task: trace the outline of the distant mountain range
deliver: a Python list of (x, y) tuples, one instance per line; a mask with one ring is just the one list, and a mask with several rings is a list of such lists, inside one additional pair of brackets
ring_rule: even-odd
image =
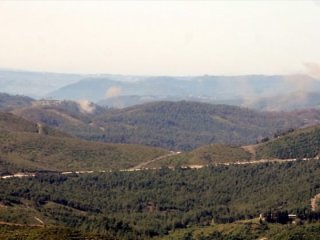
[[(128, 99), (133, 99), (136, 103), (141, 103), (149, 101), (170, 100), (190, 100), (215, 103), (233, 102), (244, 105), (249, 101), (258, 97), (266, 97), (292, 93), (311, 89), (314, 91), (320, 90), (320, 82), (304, 75), (296, 76), (276, 76), (254, 75), (249, 75), (245, 76), (208, 76), (186, 77), (143, 77), (140, 81), (132, 82), (117, 81), (107, 78), (91, 78), (82, 80), (63, 87), (52, 92), (48, 96), (54, 99), (70, 100), (87, 99), (87, 100), (116, 107), (124, 107), (129, 106)], [(309, 83), (302, 87), (301, 84), (296, 82)]]
[(23, 95), (39, 99), (75, 100), (90, 101), (103, 106), (118, 108), (123, 108), (139, 104), (158, 101), (179, 101), (183, 100), (190, 101), (234, 105), (262, 110), (289, 110), (305, 108), (318, 108), (320, 101), (320, 81), (305, 75), (269, 75), (217, 76), (187, 76), (181, 77), (159, 76), (155, 77), (145, 76), (134, 76), (103, 74), (88, 75), (74, 74), (46, 73), (19, 71), (0, 70), (0, 91), (6, 93)]
[(20, 71), (0, 70), (0, 80), (1, 92), (12, 94), (16, 94), (39, 98), (44, 96), (53, 91), (67, 84), (70, 84), (79, 80), (83, 78), (83, 76), (75, 74), (46, 73), (38, 72)]
[(310, 91), (312, 92), (303, 92), (295, 92), (293, 93), (276, 95), (271, 97), (259, 97), (251, 101), (246, 103), (246, 107), (257, 109), (268, 111), (280, 111), (284, 110), (288, 111), (301, 109), (316, 108), (320, 108), (320, 92)]

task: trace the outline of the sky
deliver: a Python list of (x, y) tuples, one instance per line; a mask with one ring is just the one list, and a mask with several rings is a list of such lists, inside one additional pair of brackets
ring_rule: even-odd
[(0, 1), (0, 68), (19, 69), (53, 72), (130, 74), (135, 75), (202, 75), (289, 74), (307, 73), (311, 75), (320, 75), (320, 1), (315, 0), (265, 1), (230, 1)]

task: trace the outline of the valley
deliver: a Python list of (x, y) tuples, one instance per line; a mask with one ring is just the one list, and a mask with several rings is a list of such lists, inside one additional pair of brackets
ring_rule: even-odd
[(108, 0), (104, 1), (9, 1), (0, 1), (0, 240), (320, 240), (320, 47), (320, 0), (270, 1), (266, 0), (206, 1), (127, 1)]
[[(6, 95), (2, 99), (11, 108), (3, 108), (0, 114), (0, 238), (8, 239), (15, 234), (21, 238), (41, 236), (70, 239), (178, 239), (191, 236), (195, 239), (225, 239), (232, 236), (254, 239), (258, 236), (274, 238), (307, 231), (299, 225), (292, 225), (290, 231), (280, 223), (260, 223), (256, 219), (259, 214), (269, 211), (276, 212), (287, 212), (297, 215), (305, 228), (318, 225), (317, 200), (312, 201), (319, 192), (319, 162), (320, 142), (319, 114), (317, 110), (304, 110), (300, 112), (262, 112), (232, 106), (187, 102), (161, 102), (135, 106), (123, 109), (108, 109), (86, 102), (46, 100), (32, 100)], [(123, 133), (121, 141), (113, 138)], [(210, 137), (211, 141), (204, 141), (202, 136)], [(104, 139), (99, 139), (99, 134), (105, 135)]]
[[(160, 102), (144, 104), (122, 109), (107, 109), (89, 102), (82, 102), (46, 100), (38, 101), (34, 100), (26, 106), (12, 108), (10, 112), (36, 123), (41, 123), (85, 140), (113, 143), (139, 144), (179, 151), (188, 151), (204, 145), (220, 143), (236, 146), (254, 144), (264, 138), (292, 129), (319, 124), (320, 120), (320, 111), (315, 109), (289, 112), (262, 112), (234, 106), (181, 101), (182, 102)], [(9, 100), (5, 97), (3, 101), (8, 105), (13, 104), (14, 96)]]

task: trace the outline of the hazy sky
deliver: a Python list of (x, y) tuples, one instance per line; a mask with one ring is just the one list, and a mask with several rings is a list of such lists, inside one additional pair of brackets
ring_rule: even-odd
[(273, 74), (289, 74), (320, 70), (320, 3), (312, 0), (284, 1), (267, 1), (46, 1), (0, 1), (0, 68), (9, 68), (60, 72), (105, 73), (163, 75), (183, 75), (224, 74), (229, 75), (254, 73)]

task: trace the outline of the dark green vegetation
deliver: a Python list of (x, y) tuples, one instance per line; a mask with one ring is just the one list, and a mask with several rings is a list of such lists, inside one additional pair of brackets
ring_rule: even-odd
[[(119, 170), (131, 168), (142, 163), (150, 162), (146, 167), (198, 165), (207, 165), (259, 159), (318, 158), (320, 148), (320, 126), (293, 131), (289, 129), (315, 123), (319, 118), (319, 112), (313, 110), (290, 113), (276, 113), (258, 112), (238, 107), (187, 102), (161, 102), (137, 106), (121, 110), (106, 109), (87, 102), (53, 101), (33, 101), (24, 98), (2, 95), (4, 110), (18, 114), (0, 113), (0, 175), (20, 171), (39, 171), (35, 178), (0, 179), (0, 239), (146, 239), (150, 238), (181, 239), (253, 239), (265, 237), (272, 239), (315, 239), (320, 233), (318, 224), (306, 224), (302, 226), (282, 226), (275, 224), (260, 224), (256, 222), (233, 223), (257, 217), (259, 213), (271, 210), (310, 215), (310, 199), (320, 192), (320, 163), (316, 160), (241, 166), (222, 166), (205, 168), (197, 170), (183, 169), (170, 170), (166, 169), (147, 171), (98, 173), (78, 175), (72, 174), (67, 176), (56, 173), (45, 173), (49, 171)], [(150, 160), (169, 154), (166, 150), (139, 145), (110, 144), (81, 140), (73, 136), (95, 141), (124, 143), (136, 143), (175, 149), (194, 150), (155, 161)], [(219, 144), (226, 143), (237, 145), (245, 143), (255, 143), (258, 139), (260, 144), (243, 148)], [(32, 123), (16, 115), (27, 117)]]
[(62, 240), (113, 240), (117, 239), (109, 234), (97, 235), (99, 234), (91, 234), (68, 228), (60, 227), (46, 227), (48, 228), (29, 226), (16, 226), (0, 225), (0, 239), (3, 240)]
[(178, 166), (195, 165), (208, 165), (218, 163), (226, 163), (265, 159), (292, 159), (319, 158), (320, 152), (320, 126), (319, 125), (294, 131), (293, 129), (282, 133), (276, 133), (274, 137), (275, 138), (267, 139), (258, 144), (241, 147), (232, 147), (218, 144), (203, 146), (192, 151), (183, 153), (165, 158), (159, 161), (152, 162), (144, 167), (151, 167), (170, 166), (174, 167)]
[[(257, 133), (265, 131), (265, 135), (272, 134), (281, 137), (252, 147), (253, 151), (245, 149), (218, 144), (203, 146), (192, 151), (153, 162), (145, 167), (193, 165), (206, 165), (214, 163), (244, 161), (265, 158), (295, 158), (316, 157), (318, 153), (319, 139), (318, 127), (309, 128), (286, 134), (280, 134), (292, 125), (304, 123), (300, 118), (290, 120), (290, 114), (281, 116), (277, 113), (261, 113), (237, 107), (184, 102), (162, 102), (138, 106), (122, 110), (108, 110), (86, 102), (84, 106), (74, 102), (65, 101), (44, 100), (31, 103), (31, 107), (18, 108), (13, 111), (17, 114), (23, 115), (37, 122), (43, 122), (55, 127), (90, 140), (125, 143), (133, 142), (170, 148), (192, 149), (203, 142), (209, 141), (228, 142), (238, 142), (253, 140)], [(107, 145), (98, 143), (82, 141), (40, 124), (32, 123), (11, 114), (0, 114), (1, 143), (0, 148), (1, 173), (19, 170), (49, 170), (58, 171), (81, 170), (101, 170), (129, 168), (143, 162), (149, 161), (160, 155), (165, 155), (166, 151), (134, 145)], [(304, 111), (305, 115), (300, 114), (306, 118), (315, 119), (319, 117), (317, 111)], [(275, 129), (276, 124), (282, 126), (285, 130), (272, 130), (269, 134), (268, 129)]]
[(135, 145), (120, 145), (89, 142), (70, 137), (65, 134), (47, 127), (33, 123), (13, 115), (12, 114), (0, 113), (0, 173), (4, 174), (9, 172), (42, 170), (61, 171), (92, 170), (105, 170), (129, 168), (167, 153), (165, 150)]
[(156, 239), (163, 240), (234, 240), (253, 240), (257, 239), (288, 240), (314, 240), (319, 239), (320, 229), (320, 223), (313, 224), (297, 225), (266, 224), (261, 224), (256, 220), (251, 221), (242, 221), (230, 224), (216, 224), (212, 226), (206, 227), (195, 227), (187, 229), (179, 230), (175, 231), (168, 236), (161, 237)]
[(10, 111), (14, 109), (19, 108), (30, 106), (33, 100), (33, 99), (28, 97), (22, 96), (14, 96), (4, 93), (0, 93), (0, 111)]
[[(249, 137), (244, 134), (255, 130), (254, 123), (265, 123), (263, 127), (257, 127), (258, 131), (265, 129), (272, 123), (288, 127), (302, 121), (294, 120), (286, 120), (288, 116), (281, 118), (278, 114), (264, 113), (259, 113), (249, 110), (231, 106), (203, 104), (183, 102), (176, 103), (166, 102), (149, 104), (121, 110), (108, 110), (88, 104), (85, 112), (78, 103), (64, 101), (42, 101), (34, 102), (32, 107), (18, 108), (15, 113), (47, 123), (60, 129), (67, 129), (71, 133), (93, 140), (117, 142), (125, 142), (129, 141), (154, 145), (173, 144), (165, 147), (175, 148), (176, 144), (184, 142), (190, 142), (182, 147), (187, 149), (194, 145), (199, 144), (213, 132), (212, 142), (229, 135), (234, 137), (240, 131), (242, 136)], [(104, 144), (82, 141), (50, 128), (42, 124), (35, 124), (11, 114), (2, 113), (0, 117), (1, 142), (0, 149), (1, 173), (14, 172), (20, 170), (51, 170), (56, 171), (121, 169), (128, 168), (166, 154), (166, 151), (134, 145), (126, 145)], [(280, 137), (252, 147), (253, 151), (245, 149), (218, 144), (203, 146), (192, 151), (153, 162), (144, 167), (195, 165), (209, 165), (215, 163), (245, 161), (264, 158), (295, 158), (316, 157), (318, 153), (319, 140), (318, 127), (313, 127), (282, 135), (280, 129), (273, 134)], [(305, 115), (315, 120), (319, 114), (314, 111), (310, 111)], [(197, 116), (200, 116), (199, 121), (202, 125), (198, 126)], [(214, 130), (206, 132), (205, 128)], [(195, 117), (192, 124), (192, 113)], [(239, 121), (243, 123), (237, 127)], [(95, 119), (93, 124), (91, 118)], [(239, 136), (238, 141), (243, 138)], [(168, 122), (168, 118), (173, 120)], [(206, 121), (208, 125), (203, 125)]]
[(120, 110), (103, 108), (86, 101), (75, 102), (50, 100), (33, 101), (31, 105), (10, 109), (13, 113), (34, 122), (39, 122), (63, 131), (71, 135), (87, 140), (115, 143), (121, 143), (140, 144), (178, 150), (191, 150), (203, 145), (218, 143), (238, 145), (252, 144), (265, 137), (270, 137), (277, 132), (293, 128), (297, 128), (318, 123), (320, 116), (320, 111), (313, 110), (288, 113), (280, 112), (259, 112), (243, 108), (225, 105), (215, 105), (192, 102), (160, 102), (141, 105)]
[[(155, 171), (121, 172), (68, 176), (40, 174), (34, 178), (0, 180), (0, 198), (3, 205), (0, 212), (1, 220), (6, 221), (20, 220), (25, 219), (26, 224), (35, 215), (47, 224), (59, 224), (64, 226), (101, 234), (110, 233), (123, 239), (144, 239), (161, 235), (168, 235), (170, 230), (187, 228), (189, 226), (207, 226), (213, 223), (224, 223), (238, 220), (255, 218), (262, 212), (273, 210), (289, 211), (290, 213), (305, 212), (310, 212), (310, 199), (316, 194), (320, 192), (320, 163), (317, 159), (312, 161), (277, 164), (264, 164), (241, 166), (226, 166), (205, 168), (198, 170), (178, 169), (174, 170), (164, 169)], [(23, 213), (20, 208), (27, 208), (29, 212)]]
[(11, 111), (11, 112), (28, 120), (34, 122), (39, 122), (54, 128), (67, 132), (71, 135), (76, 136), (86, 136), (103, 134), (102, 128), (97, 125), (93, 122), (93, 119), (100, 115), (107, 114), (107, 109), (98, 106), (92, 103), (85, 101), (74, 102), (70, 101), (44, 100), (34, 101), (31, 106), (22, 108), (17, 108)]
[(304, 125), (304, 121), (300, 117), (292, 118), (290, 114), (270, 113), (264, 113), (238, 107), (223, 105), (215, 105), (181, 101), (183, 102), (164, 102), (152, 103), (116, 111), (99, 117), (93, 121), (104, 129), (104, 135), (99, 135), (81, 136), (92, 140), (121, 143), (135, 143), (161, 147), (169, 149), (186, 150), (190, 150), (205, 144), (220, 143), (240, 145), (254, 143), (260, 138), (273, 135), (277, 131), (285, 130), (292, 127), (295, 128)]
[[(23, 132), (28, 133), (37, 134), (41, 133), (41, 135), (49, 136), (62, 137), (68, 137), (68, 135), (64, 133), (46, 126), (39, 124), (34, 123), (17, 116), (10, 113), (4, 113), (0, 112), (0, 131), (4, 133), (15, 132)], [(2, 138), (4, 138), (3, 135)]]
[(297, 158), (314, 158), (319, 156), (320, 148), (320, 126), (315, 126), (317, 127), (312, 127), (295, 131), (279, 138), (274, 139), (263, 144), (256, 149), (257, 153), (257, 158), (278, 158), (282, 159)]
[(193, 165), (209, 165), (219, 163), (226, 163), (242, 161), (251, 161), (253, 157), (251, 153), (242, 148), (238, 147), (231, 147), (226, 145), (217, 144), (209, 145), (200, 147), (192, 151), (183, 153), (165, 158), (161, 160), (152, 162), (144, 167), (159, 167), (166, 166), (175, 167)]

